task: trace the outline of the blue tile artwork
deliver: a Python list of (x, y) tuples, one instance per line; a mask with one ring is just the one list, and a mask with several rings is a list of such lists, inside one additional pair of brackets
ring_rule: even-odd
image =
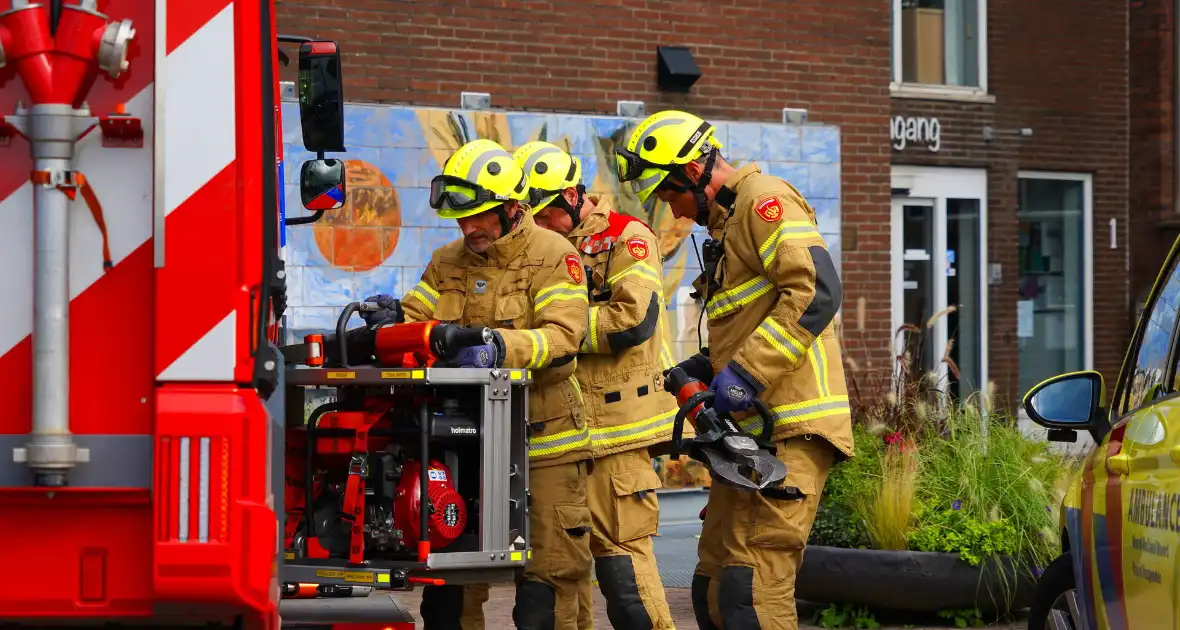
[[(543, 138), (568, 149), (582, 160), (584, 180), (591, 193), (609, 195), (616, 209), (639, 217), (660, 232), (664, 250), (665, 294), (674, 355), (683, 358), (697, 349), (696, 326), (700, 307), (687, 297), (699, 267), (688, 233), (695, 234), (698, 245), (708, 234), (690, 222), (677, 224), (665, 207), (642, 206), (615, 181), (611, 145), (639, 120), (612, 116), (591, 116), (530, 112), (477, 112), (404, 106), (345, 104), (347, 153), (328, 156), (348, 160), (348, 199), (345, 208), (326, 215), (318, 224), (288, 227), (285, 253), (289, 281), (288, 325), (296, 335), (333, 328), (341, 306), (379, 292), (402, 296), (417, 283), (433, 250), (461, 236), (454, 221), (439, 218), (428, 205), (428, 186), (448, 156), (470, 137), (491, 137), (511, 150), (527, 142)], [(766, 173), (785, 179), (807, 196), (838, 267), (840, 262), (840, 129), (834, 126), (715, 121), (725, 157), (738, 164), (757, 163)], [(299, 165), (315, 156), (303, 149), (296, 103), (282, 103), (286, 210), (289, 216), (303, 216), (298, 189)]]
[(821, 126), (804, 126), (802, 130), (802, 157), (804, 161), (816, 163), (839, 163), (839, 129), (835, 127)]

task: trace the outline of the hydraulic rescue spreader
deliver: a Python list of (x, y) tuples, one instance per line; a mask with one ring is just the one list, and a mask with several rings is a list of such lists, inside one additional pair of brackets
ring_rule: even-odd
[(101, 128), (104, 146), (142, 147), (142, 127), (138, 120), (121, 114), (93, 117), (84, 100), (100, 72), (117, 79), (128, 67), (127, 47), (136, 34), (129, 20), (111, 21), (97, 10), (96, 0), (82, 0), (77, 6), (14, 0), (12, 10), (0, 14), (0, 67), (12, 65), (23, 82), (32, 102), (28, 108), (18, 103), (15, 114), (0, 117), (0, 143), (16, 132), (28, 140), (35, 160), (32, 175), (35, 231), (33, 353), (34, 384), (32, 429), (29, 442), (12, 453), (16, 462), (25, 462), (34, 474), (34, 483), (43, 486), (66, 486), (67, 474), (75, 465), (89, 460), (89, 450), (77, 447), (70, 432), (69, 407), (69, 249), (69, 203), (80, 192), (103, 233), (104, 270), (112, 266), (101, 209), (83, 174), (74, 169), (76, 145), (96, 127)]

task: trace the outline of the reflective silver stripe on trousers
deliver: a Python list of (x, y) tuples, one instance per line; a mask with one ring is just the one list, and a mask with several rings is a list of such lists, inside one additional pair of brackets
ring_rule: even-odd
[[(153, 482), (153, 463), (154, 439), (152, 435), (142, 434), (75, 434), (73, 439), (77, 446), (90, 449), (90, 462), (77, 464), (69, 473), (67, 478), (70, 488), (90, 488), (151, 489)], [(33, 476), (26, 464), (13, 462), (11, 455), (13, 448), (25, 446), (29, 439), (26, 433), (14, 434), (0, 434), (0, 453), (8, 456), (0, 458), (0, 488), (29, 487), (33, 485)]]

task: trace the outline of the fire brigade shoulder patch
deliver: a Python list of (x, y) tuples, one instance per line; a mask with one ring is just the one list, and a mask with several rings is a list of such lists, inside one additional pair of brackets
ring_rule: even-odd
[(644, 239), (637, 237), (633, 237), (627, 241), (627, 248), (632, 257), (638, 260), (644, 260), (648, 256), (650, 248), (648, 243)]
[(567, 272), (574, 281), (579, 284), (583, 282), (583, 271), (580, 257), (575, 254), (569, 254), (564, 258), (567, 269)]
[(769, 197), (758, 204), (755, 209), (756, 214), (764, 220), (768, 222), (776, 222), (780, 220), (783, 214), (783, 208), (779, 201), (776, 197)]

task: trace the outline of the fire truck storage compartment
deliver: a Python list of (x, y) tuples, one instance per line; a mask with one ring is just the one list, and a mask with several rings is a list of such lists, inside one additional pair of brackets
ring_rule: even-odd
[[(281, 581), (287, 584), (305, 584), (371, 586), (378, 589), (410, 589), (415, 584), (454, 584), (506, 581), (529, 559), (528, 517), (527, 411), (531, 374), (526, 370), (464, 368), (286, 367), (285, 507), (284, 558)], [(429, 510), (419, 509), (419, 496), (429, 496)], [(311, 502), (310, 534), (305, 508)], [(422, 461), (431, 462), (425, 474), (420, 471)]]

